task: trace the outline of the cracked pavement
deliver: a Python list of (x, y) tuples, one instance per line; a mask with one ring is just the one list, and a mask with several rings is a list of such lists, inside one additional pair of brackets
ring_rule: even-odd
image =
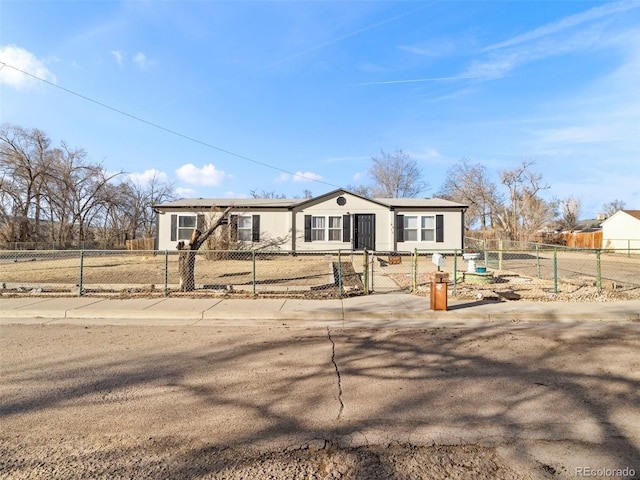
[(230, 327), (15, 325), (1, 326), (0, 438), (5, 446), (66, 442), (81, 446), (96, 440), (138, 445), (163, 439), (205, 448), (241, 448), (278, 449), (329, 441), (347, 447), (397, 442), (415, 445), (476, 445), (497, 448), (503, 457), (543, 477), (550, 468), (560, 477), (572, 478), (576, 467), (640, 468), (640, 324), (587, 324), (580, 326), (553, 326), (453, 328), (353, 328)]
[(332, 349), (331, 361), (334, 366), (336, 374), (337, 385), (338, 391), (338, 399), (340, 406), (339, 411), (337, 416), (337, 420), (340, 420), (343, 414), (344, 409), (343, 396), (341, 377), (340, 371), (335, 359), (335, 343), (332, 338), (330, 329), (327, 326), (327, 334), (328, 338), (331, 343)]

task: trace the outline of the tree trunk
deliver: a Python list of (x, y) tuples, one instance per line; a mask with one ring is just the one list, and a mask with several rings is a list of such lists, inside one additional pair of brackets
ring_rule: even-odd
[[(182, 250), (179, 255), (180, 292), (189, 292), (195, 290), (195, 265), (196, 251), (190, 249), (182, 242), (180, 242), (178, 249)], [(179, 248), (181, 244), (183, 248)]]
[(196, 252), (213, 232), (221, 225), (227, 222), (227, 214), (231, 209), (229, 206), (222, 214), (215, 223), (215, 224), (203, 233), (196, 229), (194, 230), (188, 245), (181, 241), (178, 243), (177, 248), (180, 251), (178, 264), (180, 277), (180, 292), (189, 292), (195, 290), (195, 268)]

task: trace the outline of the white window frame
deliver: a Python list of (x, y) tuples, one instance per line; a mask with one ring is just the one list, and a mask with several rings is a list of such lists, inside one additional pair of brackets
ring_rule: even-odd
[[(312, 215), (311, 222), (311, 241), (342, 242), (342, 216), (336, 215)], [(331, 227), (331, 219), (337, 219), (338, 223), (338, 227)]]
[[(193, 232), (197, 227), (197, 214), (178, 214), (176, 224), (176, 237), (178, 241), (189, 240), (191, 239)], [(182, 226), (182, 219), (193, 219), (193, 226)]]
[[(404, 241), (409, 242), (418, 242), (418, 233), (419, 229), (418, 226), (418, 222), (420, 217), (415, 215), (404, 215)], [(413, 226), (409, 225), (411, 219), (416, 223)]]
[(326, 216), (318, 216), (312, 215), (311, 222), (311, 241), (325, 241), (326, 235), (327, 221)]
[[(436, 219), (435, 215), (427, 215), (421, 216), (420, 231), (420, 241), (425, 242), (433, 243), (436, 239)], [(427, 219), (431, 219), (432, 224), (432, 228), (425, 227), (425, 222)], [(429, 233), (431, 232), (432, 239), (425, 238)]]
[[(327, 224), (328, 231), (327, 237), (328, 241), (335, 242), (342, 242), (342, 216), (329, 216)], [(331, 219), (337, 219), (337, 226), (331, 226)], [(336, 237), (338, 238), (331, 238)]]
[[(237, 220), (237, 240), (245, 242), (252, 242), (253, 236), (253, 215), (238, 215)], [(242, 222), (249, 222), (247, 227), (247, 223)]]

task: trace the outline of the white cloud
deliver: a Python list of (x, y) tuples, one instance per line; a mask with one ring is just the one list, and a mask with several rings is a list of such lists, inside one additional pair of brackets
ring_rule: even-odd
[(132, 60), (139, 68), (143, 70), (148, 68), (154, 65), (155, 62), (154, 62), (147, 58), (147, 57), (144, 53), (140, 52), (133, 56)]
[(11, 45), (0, 48), (0, 61), (7, 65), (0, 65), (0, 84), (4, 84), (20, 90), (24, 90), (38, 86), (39, 81), (15, 69), (19, 69), (44, 80), (55, 83), (56, 78), (43, 63), (31, 53), (27, 50)]
[(318, 174), (311, 172), (304, 172), (297, 171), (293, 177), (292, 175), (292, 180), (295, 182), (305, 182), (318, 180), (322, 180), (322, 176)]
[(281, 183), (289, 181), (298, 182), (306, 182), (318, 180), (322, 180), (322, 176), (318, 174), (311, 172), (303, 172), (299, 171), (292, 174), (282, 173), (274, 179), (274, 182)]
[(194, 164), (189, 163), (184, 165), (175, 171), (179, 179), (190, 184), (204, 186), (220, 186), (225, 179), (230, 178), (230, 176), (224, 172), (216, 169), (216, 167), (212, 164), (205, 165), (201, 168), (197, 168)]
[(123, 63), (123, 54), (119, 51), (111, 51), (110, 53), (113, 55), (118, 65), (122, 65)]
[(428, 41), (417, 44), (409, 45), (400, 45), (398, 48), (403, 51), (416, 55), (426, 57), (441, 57), (450, 55), (456, 52), (456, 44), (450, 39), (433, 39)]
[(366, 171), (364, 172), (358, 172), (353, 175), (352, 179), (355, 181), (359, 181), (368, 177), (368, 175)]
[(175, 192), (178, 198), (192, 198), (196, 196), (196, 191), (193, 189), (181, 187), (175, 188)]
[(163, 172), (156, 169), (150, 169), (140, 173), (131, 173), (127, 176), (134, 182), (138, 184), (142, 185), (146, 184), (154, 178), (160, 182), (169, 184), (170, 180), (167, 174)]
[(640, 7), (638, 2), (623, 1), (609, 3), (544, 25), (504, 41), (489, 46), (484, 49), (485, 57), (474, 60), (463, 74), (459, 75), (458, 79), (473, 78), (481, 80), (494, 80), (504, 77), (520, 66), (546, 58), (595, 49), (607, 48), (612, 45), (623, 47), (630, 44), (620, 38), (619, 31), (606, 21), (605, 17)]
[(509, 47), (534, 40), (560, 32), (587, 22), (593, 21), (609, 15), (626, 11), (631, 9), (640, 7), (640, 3), (631, 1), (621, 1), (619, 2), (613, 2), (597, 7), (591, 9), (584, 12), (566, 17), (556, 22), (549, 23), (531, 31), (522, 34), (505, 41), (487, 47), (484, 51), (489, 51)]

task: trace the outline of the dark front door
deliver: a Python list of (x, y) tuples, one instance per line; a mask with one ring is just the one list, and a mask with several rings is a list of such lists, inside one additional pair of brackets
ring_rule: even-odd
[(375, 250), (375, 214), (355, 214), (354, 237), (354, 250), (361, 250), (366, 249), (369, 250)]

